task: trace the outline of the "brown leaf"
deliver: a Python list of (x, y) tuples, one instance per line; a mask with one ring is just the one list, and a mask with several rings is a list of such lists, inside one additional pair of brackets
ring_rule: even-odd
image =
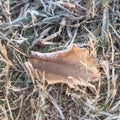
[(97, 63), (96, 58), (91, 58), (87, 49), (83, 48), (79, 48), (75, 45), (72, 45), (74, 46), (67, 48), (66, 50), (56, 51), (58, 52), (46, 53), (32, 52), (30, 57), (29, 58), (29, 59), (32, 64), (33, 68), (38, 70), (42, 78), (43, 76), (43, 71), (45, 74), (45, 79), (47, 80), (48, 84), (62, 83), (66, 83), (70, 86), (73, 87), (74, 85), (78, 85), (89, 86), (88, 80), (89, 81), (90, 81), (101, 76), (97, 68), (98, 64)]

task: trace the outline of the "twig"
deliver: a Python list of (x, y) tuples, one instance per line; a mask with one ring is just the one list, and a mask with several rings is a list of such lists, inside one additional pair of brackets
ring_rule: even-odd
[(103, 15), (102, 25), (101, 38), (102, 36), (101, 42), (103, 46), (103, 52), (104, 54), (107, 48), (107, 44), (108, 42), (106, 36), (107, 31), (108, 33), (109, 27), (109, 13), (108, 4), (108, 0), (107, 1), (103, 1), (103, 8), (104, 6)]

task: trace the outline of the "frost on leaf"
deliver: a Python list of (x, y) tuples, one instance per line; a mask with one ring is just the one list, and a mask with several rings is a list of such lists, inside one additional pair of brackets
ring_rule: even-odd
[(48, 84), (62, 83), (66, 83), (70, 86), (72, 87), (78, 85), (89, 86), (89, 81), (93, 81), (100, 77), (100, 74), (98, 68), (97, 69), (98, 65), (96, 59), (97, 58), (91, 58), (87, 49), (83, 48), (79, 48), (75, 45), (73, 45), (73, 46), (66, 49), (67, 50), (56, 51), (58, 52), (46, 53), (32, 52), (29, 58), (31, 65), (32, 63), (33, 68), (39, 71), (41, 77), (43, 77), (43, 73), (44, 73), (44, 77)]

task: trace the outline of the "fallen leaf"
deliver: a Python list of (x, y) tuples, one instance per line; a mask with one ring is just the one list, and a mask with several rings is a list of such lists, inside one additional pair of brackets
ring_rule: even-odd
[(100, 73), (97, 67), (98, 67), (98, 65), (96, 59), (97, 58), (91, 58), (87, 49), (83, 48), (79, 48), (75, 45), (71, 46), (73, 47), (69, 47), (65, 50), (49, 53), (41, 53), (32, 51), (30, 56), (29, 58), (31, 65), (32, 63), (33, 68), (38, 70), (42, 78), (44, 74), (45, 81), (46, 79), (48, 83), (49, 84), (62, 83), (66, 83), (71, 87), (78, 85), (88, 86), (91, 85), (87, 82), (90, 81), (96, 80), (96, 78), (100, 77)]

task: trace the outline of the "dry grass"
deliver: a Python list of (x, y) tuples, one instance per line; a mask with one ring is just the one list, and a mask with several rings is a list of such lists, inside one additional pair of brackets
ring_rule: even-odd
[[(86, 1), (80, 0), (68, 0), (71, 2), (69, 4), (67, 0), (63, 2), (59, 0), (1, 0), (0, 3), (0, 120), (69, 120), (120, 120), (120, 49), (120, 0), (90, 0)], [(95, 87), (96, 91), (92, 91), (90, 88), (86, 87), (79, 86), (79, 90), (70, 89), (68, 86), (63, 84), (49, 85), (43, 82), (39, 77), (38, 73), (32, 69), (31, 65), (27, 62), (29, 53), (32, 49), (33, 50), (44, 52), (56, 51), (74, 43), (75, 43), (80, 47), (85, 47), (89, 49), (91, 54), (97, 55), (98, 61), (100, 65), (99, 68), (101, 72), (101, 78), (97, 83), (90, 83)]]

